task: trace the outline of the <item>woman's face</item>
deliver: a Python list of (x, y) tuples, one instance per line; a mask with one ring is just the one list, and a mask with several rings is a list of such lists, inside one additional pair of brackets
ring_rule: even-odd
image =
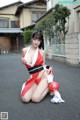
[(41, 42), (39, 39), (32, 39), (32, 46), (36, 48), (39, 47), (39, 46)]

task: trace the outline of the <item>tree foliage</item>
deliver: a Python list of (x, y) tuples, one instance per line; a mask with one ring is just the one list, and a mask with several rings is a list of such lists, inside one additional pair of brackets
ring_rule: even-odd
[[(60, 33), (58, 34), (63, 34), (64, 38), (63, 36), (63, 40), (65, 37), (65, 35), (68, 31), (68, 27), (65, 26), (68, 20), (69, 20), (69, 16), (71, 13), (70, 9), (69, 9), (65, 6), (58, 4), (56, 4), (55, 7), (54, 7), (52, 12), (47, 15), (42, 19), (38, 22), (37, 23), (35, 27), (35, 29), (44, 31), (45, 29), (45, 33), (46, 32), (48, 36), (54, 34), (56, 32)], [(53, 29), (54, 28), (56, 29)]]
[(68, 18), (69, 20), (69, 16), (71, 13), (70, 9), (69, 9), (65, 6), (57, 4), (54, 9), (55, 9), (54, 13), (55, 25), (57, 31), (58, 29), (61, 33), (61, 30), (64, 34), (65, 35), (68, 31), (68, 29), (66, 29), (65, 25), (67, 21)]
[(31, 35), (33, 31), (34, 30), (26, 30), (23, 32), (24, 44), (29, 44), (31, 40)]

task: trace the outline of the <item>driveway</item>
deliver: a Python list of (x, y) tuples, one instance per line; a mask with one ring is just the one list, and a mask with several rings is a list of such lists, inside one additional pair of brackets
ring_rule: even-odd
[(0, 55), (0, 112), (8, 112), (8, 120), (80, 120), (80, 68), (78, 67), (71, 66), (67, 64), (59, 62), (52, 60), (46, 60), (46, 64), (50, 65), (54, 67), (55, 71), (54, 75), (55, 75), (54, 79), (60, 83), (60, 90), (59, 90), (62, 96), (62, 98), (67, 102), (59, 104), (54, 104), (50, 102), (51, 98), (51, 96), (47, 95), (46, 97), (42, 102), (38, 103), (32, 103), (32, 102), (25, 104), (21, 102), (20, 96), (20, 92), (23, 82), (27, 81), (26, 80), (29, 76), (28, 72), (25, 67), (21, 62), (20, 60), (21, 54), (8, 54), (6, 55)]

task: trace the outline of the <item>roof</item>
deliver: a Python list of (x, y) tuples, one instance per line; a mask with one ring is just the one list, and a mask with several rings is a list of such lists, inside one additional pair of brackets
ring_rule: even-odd
[(11, 34), (9, 33), (13, 34), (18, 33), (22, 33), (24, 31), (20, 30), (20, 28), (0, 28), (0, 34), (5, 33), (3, 34), (7, 33)]
[(0, 10), (8, 7), (12, 6), (16, 4), (22, 4), (24, 2), (18, 1), (13, 3), (0, 7)]
[(21, 28), (21, 30), (25, 30), (34, 28), (35, 24), (34, 22), (34, 24)]
[(46, 1), (44, 0), (33, 0), (35, 1), (26, 2), (28, 3), (23, 3), (17, 6), (19, 7), (17, 9), (15, 15), (18, 15), (24, 7), (31, 5), (38, 2), (42, 2), (46, 4)]
[(40, 2), (46, 3), (45, 0), (35, 0), (33, 1), (32, 1), (25, 3), (20, 4), (19, 7), (22, 7), (30, 5), (35, 3)]
[[(74, 7), (74, 9), (78, 9), (76, 8), (80, 7), (80, 5), (76, 5), (78, 6)], [(80, 11), (80, 10), (79, 9), (79, 11)]]

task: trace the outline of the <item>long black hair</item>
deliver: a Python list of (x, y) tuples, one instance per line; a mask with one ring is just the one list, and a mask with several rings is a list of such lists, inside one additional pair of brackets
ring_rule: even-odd
[(43, 49), (44, 51), (44, 42), (43, 33), (40, 31), (35, 31), (37, 32), (33, 32), (31, 37), (33, 38), (31, 39), (37, 39), (41, 41), (40, 46), (39, 44), (39, 49)]

